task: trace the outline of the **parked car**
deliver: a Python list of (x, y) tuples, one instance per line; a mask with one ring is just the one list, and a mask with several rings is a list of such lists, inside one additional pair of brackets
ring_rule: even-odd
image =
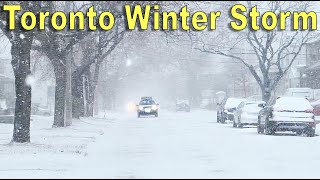
[(315, 136), (316, 123), (314, 117), (313, 108), (309, 101), (305, 98), (301, 97), (278, 97), (275, 101), (271, 106), (264, 106), (262, 110), (260, 111), (258, 119), (258, 124), (257, 129), (258, 133), (264, 133), (268, 135), (272, 135), (278, 131), (290, 131), (295, 132), (299, 135), (303, 133), (307, 134), (307, 136), (311, 137)]
[(233, 127), (237, 127), (241, 128), (247, 125), (258, 125), (258, 117), (259, 113), (262, 109), (262, 105), (263, 107), (266, 103), (263, 101), (243, 101), (243, 102), (239, 104), (234, 115), (235, 117), (233, 123)]
[(234, 119), (234, 113), (235, 113), (237, 108), (241, 102), (246, 101), (245, 99), (239, 98), (228, 98), (223, 108), (222, 117), (220, 122), (223, 123), (225, 123), (226, 120), (233, 121)]
[(54, 115), (53, 114), (50, 109), (49, 109), (45, 107), (40, 107), (40, 106), (36, 104), (32, 104), (31, 113), (33, 115), (48, 116)]
[(51, 116), (52, 114), (50, 110), (51, 109), (43, 108), (39, 107), (37, 113), (36, 111), (36, 115), (47, 116)]
[(177, 112), (180, 111), (190, 112), (190, 108), (189, 101), (187, 100), (183, 100), (181, 101), (177, 101), (176, 106), (176, 110)]

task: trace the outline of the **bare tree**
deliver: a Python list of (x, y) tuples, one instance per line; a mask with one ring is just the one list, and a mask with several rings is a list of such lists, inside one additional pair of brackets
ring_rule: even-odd
[(112, 11), (116, 18), (115, 23), (113, 29), (106, 31), (98, 31), (94, 33), (83, 41), (84, 42), (80, 47), (82, 54), (81, 65), (75, 65), (76, 67), (72, 74), (73, 84), (72, 90), (73, 100), (73, 117), (78, 118), (81, 116), (93, 116), (94, 94), (96, 88), (98, 84), (99, 72), (101, 63), (106, 60), (107, 56), (113, 51), (122, 40), (124, 36), (125, 32), (122, 10), (120, 7), (123, 2), (119, 4), (115, 2), (93, 2), (97, 11), (105, 11), (107, 10)]
[[(226, 32), (225, 28), (221, 33), (214, 33), (215, 45), (203, 39), (196, 39), (195, 42), (199, 45), (194, 48), (203, 52), (222, 55), (237, 60), (245, 65), (255, 79), (261, 90), (263, 99), (265, 101), (269, 101), (272, 93), (276, 88), (279, 82), (289, 69), (300, 52), (303, 46), (310, 38), (309, 31), (297, 31), (293, 32), (276, 30), (268, 31), (263, 30), (259, 31), (254, 31), (248, 28), (241, 32), (233, 33), (231, 31)], [(283, 11), (295, 9), (296, 10), (305, 10), (308, 6), (308, 2), (301, 3), (273, 1), (263, 5), (268, 10), (277, 13)], [(248, 61), (246, 54), (250, 54), (256, 57), (256, 60), (252, 61), (252, 57)], [(248, 9), (253, 6), (249, 0), (248, 5)], [(244, 48), (247, 44), (248, 49)], [(210, 40), (214, 41), (212, 37)]]
[[(14, 124), (13, 137), (12, 141), (21, 143), (30, 142), (30, 125), (31, 103), (31, 87), (28, 83), (28, 79), (31, 73), (30, 68), (30, 53), (35, 31), (24, 31), (19, 28), (14, 29), (16, 30), (9, 30), (7, 26), (10, 22), (7, 22), (8, 18), (8, 13), (1, 13), (0, 20), (0, 28), (5, 35), (11, 43), (11, 51), (12, 59), (11, 63), (13, 68), (15, 79), (15, 84), (16, 98), (15, 107)], [(0, 6), (16, 4), (20, 4), (22, 10), (17, 12), (16, 17), (16, 22), (15, 26), (19, 27), (19, 23), (22, 12), (29, 11), (35, 13), (39, 12), (41, 8), (41, 2), (31, 1), (33, 2), (15, 1), (2, 1)], [(26, 21), (30, 21), (29, 19)]]
[[(65, 126), (65, 108), (66, 102), (67, 74), (67, 66), (66, 68), (67, 61), (70, 61), (71, 59), (67, 57), (74, 45), (81, 41), (89, 33), (86, 31), (56, 31), (52, 29), (46, 28), (46, 30), (41, 32), (35, 37), (37, 41), (33, 47), (33, 49), (40, 51), (46, 54), (53, 66), (55, 75), (56, 82), (55, 93), (55, 107), (54, 120), (53, 127), (61, 127)], [(66, 8), (63, 8), (64, 4), (60, 4), (57, 2), (49, 1), (44, 2), (46, 9), (50, 12), (54, 12), (58, 9), (63, 10)], [(80, 4), (80, 6), (73, 3), (70, 10), (79, 11), (83, 10), (91, 4)], [(49, 23), (48, 21), (45, 23)]]

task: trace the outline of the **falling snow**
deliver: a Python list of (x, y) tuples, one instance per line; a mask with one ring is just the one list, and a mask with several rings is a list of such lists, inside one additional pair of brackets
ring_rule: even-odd
[(20, 34), (19, 38), (20, 36), (20, 39), (24, 39), (25, 38), (24, 34)]
[[(253, 32), (249, 25), (242, 31), (234, 31), (230, 26), (230, 8), (236, 3), (223, 1), (188, 1), (189, 20), (196, 20), (190, 12), (203, 11), (206, 15), (220, 10), (221, 14), (217, 19), (201, 18), (212, 22), (200, 24), (205, 30), (196, 30), (200, 23), (186, 23), (190, 30), (184, 31), (182, 26), (173, 31), (181, 18), (183, 26), (184, 17), (179, 17), (179, 12), (187, 3), (183, 1), (170, 2), (134, 1), (129, 4), (152, 5), (147, 30), (139, 30), (142, 23), (137, 22), (134, 30), (128, 30), (125, 1), (109, 2), (78, 2), (62, 1), (50, 3), (31, 1), (24, 3), (17, 1), (23, 11), (15, 13), (16, 30), (9, 30), (8, 23), (0, 16), (0, 116), (0, 178), (180, 178), (319, 178), (320, 139), (320, 65), (319, 58), (315, 53), (319, 52), (320, 40), (316, 31), (300, 31), (282, 30), (268, 31), (260, 30)], [(100, 19), (98, 23), (112, 23), (113, 27), (106, 31), (97, 26), (97, 31), (88, 31), (89, 22), (84, 24), (86, 30), (81, 30), (81, 22), (75, 25), (76, 30), (69, 30), (69, 21), (63, 30), (57, 30), (45, 25), (43, 30), (39, 30), (41, 23), (37, 22), (34, 31), (21, 30), (25, 24), (32, 26), (33, 22), (21, 22), (26, 18), (21, 16), (23, 12), (39, 13), (49, 9), (69, 12), (76, 9), (81, 13), (93, 6), (98, 15), (105, 12), (111, 12), (116, 19)], [(320, 2), (296, 1), (271, 2), (242, 2), (247, 7), (255, 7), (264, 11), (273, 11), (274, 7), (291, 11), (320, 12)], [(169, 30), (165, 30), (164, 12), (177, 12), (177, 17), (172, 16), (173, 23), (167, 23)], [(209, 32), (210, 25), (215, 19), (217, 28)]]
[(30, 86), (34, 85), (35, 81), (36, 81), (34, 76), (33, 75), (29, 75), (29, 77), (28, 75), (25, 81), (26, 85)]

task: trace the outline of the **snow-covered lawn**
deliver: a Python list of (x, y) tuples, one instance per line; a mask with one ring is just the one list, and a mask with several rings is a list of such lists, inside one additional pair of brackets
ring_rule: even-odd
[(73, 166), (81, 161), (86, 155), (86, 149), (87, 145), (95, 141), (98, 136), (103, 135), (103, 128), (112, 123), (113, 119), (112, 118), (106, 119), (93, 118), (89, 119), (74, 120), (72, 126), (65, 128), (51, 128), (53, 121), (53, 117), (33, 116), (31, 124), (31, 144), (11, 144), (13, 125), (11, 124), (0, 124), (0, 178), (39, 178), (64, 177), (64, 173)]
[[(320, 178), (319, 166), (320, 162), (320, 136), (312, 137), (303, 137), (288, 133), (282, 133), (271, 136), (257, 134), (256, 128), (233, 128), (231, 123), (223, 124), (216, 123), (215, 112), (198, 110), (189, 113), (159, 112), (159, 118), (137, 118), (135, 113), (131, 114), (125, 113), (116, 113), (106, 119), (87, 119), (80, 121), (75, 121), (72, 127), (59, 129), (51, 129), (52, 119), (36, 118), (32, 123), (32, 143), (28, 145), (7, 145), (11, 138), (12, 125), (6, 125), (0, 124), (0, 137), (1, 141), (0, 152), (0, 178), (18, 178), (22, 177), (39, 178), (277, 178)], [(319, 134), (320, 127), (318, 125), (317, 134)]]

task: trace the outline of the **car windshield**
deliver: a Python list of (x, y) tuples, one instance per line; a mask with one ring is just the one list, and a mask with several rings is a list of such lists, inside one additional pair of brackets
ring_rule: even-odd
[(156, 103), (154, 101), (149, 99), (145, 99), (145, 100), (140, 101), (139, 105), (153, 105)]

